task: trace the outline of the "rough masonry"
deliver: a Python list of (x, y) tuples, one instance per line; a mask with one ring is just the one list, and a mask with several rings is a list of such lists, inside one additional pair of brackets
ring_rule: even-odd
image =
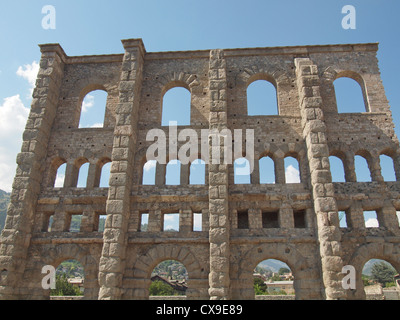
[[(0, 239), (0, 299), (49, 299), (49, 291), (42, 288), (42, 266), (49, 265), (56, 267), (64, 260), (77, 259), (85, 269), (84, 299), (148, 299), (151, 272), (162, 260), (173, 259), (183, 263), (189, 274), (187, 299), (254, 299), (253, 270), (263, 260), (273, 258), (286, 262), (293, 272), (296, 299), (365, 299), (360, 270), (370, 258), (384, 259), (400, 271), (400, 232), (395, 210), (400, 210), (400, 149), (378, 67), (377, 44), (360, 44), (207, 50), (180, 52), (146, 52), (141, 39), (122, 40), (124, 54), (69, 57), (58, 44), (40, 45), (42, 56), (30, 113), (25, 130), (5, 226)], [(163, 95), (173, 87), (185, 87), (191, 94), (191, 118), (189, 126), (177, 127), (195, 129), (200, 138), (202, 129), (254, 129), (255, 161), (250, 184), (234, 184), (234, 165), (206, 163), (205, 185), (189, 184), (190, 165), (181, 165), (180, 185), (165, 185), (166, 164), (157, 163), (155, 185), (142, 185), (142, 179), (147, 149), (151, 143), (145, 139), (149, 129), (158, 128), (168, 131), (161, 123)], [(267, 80), (276, 87), (278, 115), (248, 116), (246, 89), (255, 80)], [(340, 77), (348, 77), (360, 84), (365, 104), (365, 113), (338, 113), (333, 82)], [(105, 90), (108, 94), (103, 128), (78, 128), (83, 99), (91, 90)], [(267, 155), (274, 161), (275, 184), (260, 183), (259, 159)], [(285, 183), (284, 160), (288, 155), (298, 159), (301, 183)], [(365, 157), (371, 174), (371, 182), (357, 182), (354, 161), (356, 154)], [(379, 159), (382, 154), (392, 158), (397, 181), (383, 181)], [(332, 182), (329, 156), (342, 159), (346, 182)], [(356, 270), (356, 289), (346, 290), (342, 287), (343, 265), (353, 265)], [(163, 215), (178, 211), (180, 218), (180, 232), (163, 232)], [(380, 227), (368, 228), (364, 225), (363, 211), (376, 211)], [(108, 161), (112, 164), (108, 188), (99, 188), (101, 169)], [(79, 169), (85, 163), (90, 163), (86, 188), (77, 188)], [(54, 187), (57, 170), (65, 162), (66, 166), (64, 187)], [(68, 232), (72, 215), (83, 215), (79, 232)], [(194, 213), (202, 214), (202, 231), (193, 231)], [(148, 231), (140, 230), (142, 214), (149, 214)], [(338, 211), (346, 211), (346, 229), (339, 226)], [(99, 215), (107, 215), (104, 232), (98, 232)], [(216, 138), (211, 132), (208, 137), (210, 155), (214, 148), (211, 141)], [(222, 160), (225, 150), (222, 144), (219, 149)], [(246, 144), (243, 140), (243, 156), (246, 156)]]

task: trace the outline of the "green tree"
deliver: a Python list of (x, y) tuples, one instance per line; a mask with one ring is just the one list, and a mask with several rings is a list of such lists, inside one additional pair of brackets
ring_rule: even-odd
[(283, 267), (279, 269), (278, 273), (279, 275), (283, 275), (285, 273), (289, 273), (291, 272), (290, 269)]
[(170, 286), (164, 282), (159, 280), (156, 280), (152, 282), (150, 286), (149, 291), (150, 296), (170, 296), (177, 295), (174, 289)]
[(261, 278), (255, 277), (254, 280), (254, 290), (256, 295), (263, 295), (268, 294), (267, 290), (267, 286)]
[(371, 271), (371, 279), (372, 279), (380, 283), (384, 286), (386, 286), (386, 284), (394, 281), (393, 277), (396, 275), (396, 270), (384, 261), (379, 261), (372, 266)]
[(76, 287), (69, 283), (66, 274), (57, 274), (56, 277), (56, 289), (52, 289), (50, 292), (51, 297), (52, 296), (79, 296), (83, 295), (83, 294), (78, 287)]

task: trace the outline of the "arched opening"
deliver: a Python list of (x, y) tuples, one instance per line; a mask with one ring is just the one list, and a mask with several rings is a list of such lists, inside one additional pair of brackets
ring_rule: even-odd
[(290, 295), (294, 296), (295, 292), (294, 285), (294, 277), (291, 270), (287, 264), (279, 260), (273, 259), (268, 259), (259, 263), (254, 270), (253, 274), (254, 288), (255, 296), (264, 295), (286, 296)]
[(205, 168), (205, 161), (204, 161), (200, 159), (196, 159), (191, 163), (190, 167), (189, 184), (200, 185), (204, 185), (205, 183), (205, 173), (206, 175)]
[(379, 158), (380, 161), (381, 173), (383, 177), (384, 181), (396, 181), (396, 175), (395, 175), (393, 159), (391, 157), (384, 154), (381, 154)]
[(342, 160), (338, 157), (334, 156), (330, 156), (329, 159), (331, 174), (332, 178), (332, 182), (345, 182), (345, 175), (344, 168)]
[(356, 155), (355, 158), (354, 162), (356, 175), (358, 183), (359, 182), (370, 182), (371, 180), (371, 175), (368, 164), (367, 160), (363, 157), (359, 155)]
[(77, 186), (79, 188), (84, 188), (87, 186), (87, 182), (89, 170), (89, 163), (87, 162), (85, 163), (84, 163), (80, 166), (79, 171)]
[(62, 188), (64, 185), (65, 176), (66, 168), (67, 163), (63, 163), (58, 167), (54, 183), (54, 187), (57, 188)]
[(180, 185), (181, 166), (181, 162), (176, 159), (174, 159), (169, 161), (166, 167), (166, 177), (165, 182), (166, 180), (166, 185)]
[(251, 183), (250, 172), (250, 163), (248, 159), (244, 158), (239, 158), (234, 161), (234, 183), (237, 184), (249, 184)]
[(249, 116), (266, 115), (279, 115), (277, 100), (277, 94), (276, 87), (270, 82), (266, 80), (256, 80), (251, 83), (247, 88), (247, 108)]
[(171, 122), (176, 122), (176, 125), (181, 126), (186, 125), (190, 125), (191, 103), (191, 94), (189, 90), (183, 87), (175, 87), (168, 90), (164, 95), (162, 101), (162, 126), (169, 126)]
[(100, 180), (99, 185), (100, 188), (108, 188), (109, 186), (110, 172), (111, 166), (111, 162), (106, 162), (101, 168)]
[(184, 265), (178, 261), (174, 260), (165, 260), (158, 264), (153, 270), (151, 274), (151, 283), (149, 289), (149, 293), (150, 297), (155, 296), (174, 296), (178, 298), (186, 295), (187, 288), (188, 274), (186, 269)]
[(394, 268), (392, 264), (384, 260), (378, 259), (369, 259), (365, 264), (362, 270), (362, 280), (367, 300), (400, 300), (400, 280), (399, 271)]
[(56, 288), (50, 290), (50, 296), (84, 296), (84, 282), (85, 278), (84, 269), (82, 265), (79, 261), (73, 259), (62, 261), (56, 269)]
[(149, 160), (143, 165), (142, 182), (143, 185), (155, 185), (156, 175), (156, 169), (157, 161), (155, 160)]
[(299, 163), (297, 159), (291, 156), (287, 156), (289, 157), (285, 157), (284, 161), (285, 173), (285, 181), (287, 184), (294, 183), (300, 183), (300, 174)]
[(340, 77), (333, 82), (334, 86), (336, 98), (338, 113), (351, 113), (364, 112), (368, 111), (368, 107), (367, 109), (366, 106), (362, 89), (359, 83), (355, 80), (351, 78), (347, 77)]
[(82, 101), (80, 121), (79, 124), (79, 128), (90, 128), (103, 127), (105, 115), (107, 98), (108, 95), (106, 91), (102, 90), (95, 90), (86, 94), (86, 95)]
[(275, 165), (273, 159), (267, 156), (263, 157), (259, 160), (259, 166), (260, 184), (274, 184), (275, 182)]

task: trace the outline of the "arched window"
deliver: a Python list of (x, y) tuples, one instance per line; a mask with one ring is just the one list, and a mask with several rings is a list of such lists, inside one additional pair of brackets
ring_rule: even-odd
[(345, 77), (340, 77), (334, 81), (334, 86), (336, 98), (338, 113), (345, 113), (364, 112), (368, 111), (364, 100), (364, 96), (360, 84), (356, 81), (351, 78)]
[(107, 162), (102, 166), (101, 171), (101, 173), (100, 178), (99, 187), (104, 188), (108, 188), (109, 186), (110, 171), (111, 167), (111, 162)]
[(71, 259), (63, 261), (56, 269), (56, 288), (50, 290), (50, 296), (84, 296), (84, 282), (85, 276), (84, 269), (81, 263), (76, 260)]
[(65, 175), (66, 167), (66, 163), (63, 163), (58, 167), (54, 183), (54, 187), (57, 188), (62, 188), (64, 185)]
[(201, 185), (205, 184), (205, 163), (202, 159), (197, 159), (192, 162), (190, 166), (190, 170), (189, 183), (192, 184)]
[(345, 175), (344, 168), (342, 160), (338, 157), (334, 156), (330, 156), (329, 158), (331, 173), (332, 178), (332, 182), (345, 182)]
[(245, 158), (239, 158), (234, 161), (234, 183), (237, 184), (249, 184), (251, 183), (250, 172), (250, 165), (249, 161)]
[(187, 270), (184, 265), (180, 262), (175, 260), (164, 260), (157, 265), (154, 269), (151, 274), (151, 283), (149, 289), (149, 296), (163, 296), (167, 295), (179, 299), (179, 296), (183, 296), (186, 295), (187, 286), (178, 285), (181, 283), (188, 283), (189, 276)]
[(268, 259), (259, 263), (255, 268), (253, 272), (253, 282), (254, 291), (255, 295), (294, 295), (295, 293), (294, 284), (293, 286), (294, 277), (292, 271), (289, 266), (285, 263), (279, 260), (273, 259)]
[(155, 160), (150, 160), (146, 162), (143, 167), (142, 184), (145, 185), (155, 185), (156, 169), (157, 161)]
[(180, 185), (181, 161), (175, 159), (171, 160), (170, 160), (166, 167), (166, 177), (165, 182), (166, 180), (166, 185)]
[(77, 187), (80, 188), (84, 188), (87, 186), (87, 182), (89, 169), (89, 163), (87, 162), (81, 165), (79, 169), (79, 173)]
[(79, 124), (79, 128), (88, 128), (103, 127), (105, 115), (107, 98), (107, 92), (103, 90), (95, 90), (90, 92), (86, 95), (82, 101), (80, 121)]
[(285, 181), (287, 184), (292, 183), (300, 183), (300, 173), (298, 160), (294, 157), (288, 156), (289, 157), (285, 157), (284, 161), (285, 171)]
[(259, 161), (260, 184), (271, 184), (275, 183), (275, 168), (274, 161), (269, 157), (262, 157)]
[(371, 181), (371, 174), (369, 169), (367, 160), (364, 157), (357, 155), (356, 154), (354, 164), (355, 162), (355, 168), (357, 180), (359, 182), (367, 182)]
[(380, 160), (381, 173), (384, 179), (384, 181), (396, 181), (396, 175), (395, 175), (393, 159), (390, 157), (386, 155), (383, 154), (379, 156)]
[(247, 108), (249, 116), (260, 115), (277, 115), (279, 114), (277, 102), (277, 94), (275, 86), (270, 82), (266, 80), (256, 80), (249, 85), (247, 89)]
[(191, 101), (191, 95), (189, 90), (185, 88), (181, 87), (174, 87), (166, 92), (163, 97), (162, 106), (162, 126), (169, 126), (171, 122), (176, 122), (176, 125), (181, 126), (186, 125), (190, 125)]

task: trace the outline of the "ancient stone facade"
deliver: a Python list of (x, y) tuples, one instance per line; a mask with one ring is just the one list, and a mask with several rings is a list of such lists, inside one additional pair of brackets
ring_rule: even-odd
[[(371, 258), (385, 259), (400, 271), (400, 232), (396, 212), (400, 207), (400, 150), (388, 104), (381, 81), (376, 55), (378, 44), (335, 45), (209, 50), (182, 52), (146, 52), (141, 39), (122, 40), (125, 54), (69, 57), (58, 44), (40, 45), (42, 56), (31, 108), (25, 131), (5, 227), (1, 236), (0, 259), (0, 298), (5, 299), (49, 299), (49, 289), (42, 289), (42, 266), (55, 266), (67, 259), (76, 259), (85, 267), (85, 299), (148, 299), (151, 271), (160, 262), (171, 258), (183, 263), (189, 275), (187, 299), (254, 299), (253, 271), (259, 262), (271, 258), (287, 262), (293, 273), (296, 299), (365, 299), (361, 276), (362, 267)], [(201, 136), (201, 129), (253, 129), (255, 161), (250, 184), (234, 184), (233, 164), (206, 164), (206, 184), (192, 185), (188, 183), (190, 165), (181, 165), (181, 185), (165, 185), (165, 164), (157, 164), (156, 185), (142, 185), (142, 178), (147, 149), (152, 142), (146, 141), (146, 134), (151, 128), (168, 129), (161, 125), (163, 95), (173, 87), (185, 87), (191, 94), (191, 124), (177, 129), (192, 128)], [(253, 81), (261, 79), (271, 82), (276, 88), (279, 114), (270, 116), (248, 116), (246, 90)], [(360, 83), (367, 112), (338, 114), (333, 81), (341, 77), (349, 77)], [(108, 93), (103, 128), (78, 128), (83, 99), (86, 94), (98, 88)], [(260, 184), (258, 158), (270, 156), (275, 163), (275, 184)], [(299, 162), (301, 183), (285, 183), (284, 158), (294, 156)], [(372, 182), (357, 182), (354, 164), (354, 155), (361, 155), (368, 161)], [(343, 160), (346, 182), (332, 183), (329, 159), (333, 155)], [(397, 181), (383, 181), (379, 159), (380, 154), (391, 156)], [(172, 212), (180, 212), (180, 232), (163, 232), (163, 215)], [(342, 268), (351, 264), (356, 270), (356, 289), (346, 290), (342, 287)], [(365, 228), (363, 216), (364, 210), (376, 210), (379, 228)], [(101, 169), (106, 162), (112, 162), (108, 189), (99, 187)], [(78, 169), (88, 161), (89, 171), (86, 188), (77, 188)], [(57, 170), (63, 163), (67, 164), (63, 188), (53, 187)], [(73, 214), (82, 214), (80, 232), (67, 232)], [(193, 213), (202, 213), (202, 231), (193, 231)], [(143, 212), (149, 214), (148, 231), (139, 230)], [(338, 211), (346, 211), (347, 229), (339, 226)], [(97, 230), (99, 215), (107, 215), (104, 233)], [(272, 226), (267, 223), (272, 216), (276, 220)], [(214, 149), (209, 135), (209, 151)], [(50, 216), (54, 222), (48, 232)], [(220, 147), (222, 159), (225, 149)]]

